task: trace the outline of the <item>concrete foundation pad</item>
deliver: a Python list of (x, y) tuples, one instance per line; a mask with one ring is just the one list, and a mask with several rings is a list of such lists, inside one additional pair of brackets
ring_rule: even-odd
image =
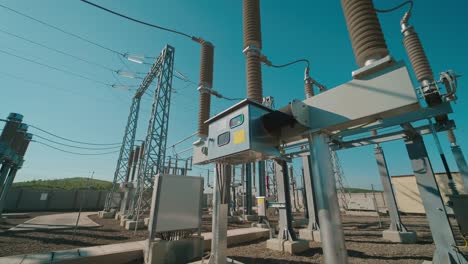
[[(243, 263), (236, 260), (235, 260), (228, 258), (226, 260), (226, 264), (243, 264)], [(199, 260), (201, 261), (192, 262), (187, 264), (205, 264), (209, 263), (209, 260), (203, 260), (205, 261)]]
[(347, 212), (346, 210), (346, 215), (359, 216), (373, 216), (377, 217), (378, 215), (378, 213), (374, 211), (356, 211), (348, 210)]
[[(147, 245), (147, 240), (138, 241), (99, 246), (82, 248), (60, 251), (4, 257), (0, 257), (0, 264), (48, 264), (52, 263), (71, 264), (109, 263), (116, 264), (143, 263), (143, 250)], [(228, 230), (227, 242), (229, 246), (245, 243), (269, 237), (269, 230), (258, 228), (242, 228), (236, 229)], [(212, 233), (203, 233), (205, 251), (210, 250)], [(57, 254), (65, 259), (55, 259), (53, 256)], [(232, 262), (236, 264), (241, 262)]]
[(126, 217), (124, 217), (120, 219), (120, 226), (125, 227), (127, 221), (131, 221), (132, 220)]
[(300, 239), (305, 240), (319, 242), (321, 242), (320, 231), (318, 230), (311, 230), (306, 228), (304, 229), (300, 229), (299, 231), (299, 235)]
[(143, 220), (135, 221), (129, 220), (125, 222), (125, 229), (128, 230), (134, 230), (136, 228), (137, 230), (145, 228)]
[[(261, 239), (269, 238), (271, 232), (267, 229), (257, 228), (253, 227), (251, 228), (246, 228), (232, 229), (227, 231), (227, 246), (231, 246), (240, 244)], [(205, 240), (204, 249), (206, 251), (211, 249), (211, 245), (212, 233), (201, 233)]]
[[(186, 239), (171, 241), (156, 240), (151, 242), (150, 251), (148, 257), (145, 262), (145, 264), (154, 264), (187, 263), (191, 261), (197, 260), (202, 258), (203, 254), (203, 236), (196, 236)], [(148, 253), (148, 249), (146, 246), (144, 249), (144, 253), (145, 259)]]
[(244, 215), (244, 220), (247, 221), (251, 222), (256, 221), (258, 220), (258, 216), (256, 215)]
[(292, 222), (293, 227), (296, 228), (303, 226), (308, 225), (308, 219), (302, 218), (298, 218), (300, 219), (293, 219)]
[(382, 235), (383, 239), (398, 243), (407, 244), (411, 244), (416, 242), (417, 238), (416, 233), (412, 231), (406, 232), (402, 232), (390, 230), (386, 230), (382, 232)]
[(269, 228), (267, 224), (263, 223), (252, 223), (251, 226), (252, 227), (262, 228), (267, 229)]
[(283, 252), (289, 253), (294, 255), (305, 251), (309, 249), (309, 242), (305, 240), (287, 241), (275, 238), (267, 240), (267, 249)]
[(244, 222), (244, 219), (240, 216), (228, 216), (228, 223), (240, 223)]
[(106, 219), (113, 218), (115, 214), (115, 211), (99, 211), (98, 214), (99, 217), (102, 218)]

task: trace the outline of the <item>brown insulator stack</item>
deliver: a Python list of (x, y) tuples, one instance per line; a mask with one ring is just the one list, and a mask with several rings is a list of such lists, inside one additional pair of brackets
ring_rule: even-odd
[(403, 41), (407, 54), (409, 58), (417, 79), (419, 83), (425, 81), (431, 82), (434, 80), (433, 73), (425, 52), (421, 42), (417, 33), (415, 32), (413, 27), (409, 27), (403, 30), (404, 37)]
[(213, 76), (214, 54), (214, 46), (210, 42), (202, 41), (201, 44), (200, 76), (199, 88), (200, 94), (198, 122), (198, 138), (206, 138), (208, 135), (208, 125), (204, 122), (209, 119), (210, 115), (210, 110), (211, 100), (210, 93), (205, 89), (211, 89), (213, 85)]
[(357, 64), (361, 67), (365, 66), (367, 61), (369, 61), (383, 58), (389, 54), (382, 30), (372, 0), (341, 0), (341, 2), (349, 33)]
[(453, 130), (452, 129), (448, 129), (450, 130), (447, 130), (447, 136), (449, 141), (452, 145), (456, 145), (457, 144), (456, 142), (456, 138)]
[(305, 81), (304, 87), (305, 93), (306, 98), (309, 98), (314, 96), (313, 83), (312, 84), (311, 80), (308, 79), (306, 80)]
[(243, 34), (244, 50), (246, 58), (246, 67), (247, 89), (247, 98), (257, 102), (261, 103), (263, 98), (262, 85), (261, 56), (262, 41), (261, 36), (260, 0), (243, 0)]

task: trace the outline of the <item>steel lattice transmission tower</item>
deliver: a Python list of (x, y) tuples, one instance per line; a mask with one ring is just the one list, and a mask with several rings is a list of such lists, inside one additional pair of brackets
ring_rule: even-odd
[(141, 215), (149, 211), (151, 204), (152, 190), (154, 182), (154, 176), (161, 172), (164, 166), (167, 138), (168, 126), (170, 107), (170, 102), (172, 91), (173, 65), (174, 61), (174, 48), (167, 46), (161, 55), (160, 71), (158, 73), (158, 81), (154, 97), (153, 105), (150, 119), (145, 142), (145, 149), (141, 165), (138, 172), (138, 181), (136, 193), (135, 194), (134, 207), (133, 219), (137, 219)]
[[(125, 183), (127, 174), (129, 169), (128, 167), (129, 163), (130, 153), (134, 146), (140, 106), (141, 97), (143, 96), (156, 77), (158, 77), (158, 83), (156, 89), (153, 105), (153, 110), (149, 125), (154, 122), (155, 110), (155, 106), (159, 104), (158, 100), (160, 100), (159, 91), (164, 84), (164, 90), (169, 89), (169, 95), (162, 100), (170, 100), (170, 93), (172, 86), (172, 78), (174, 55), (174, 48), (168, 45), (162, 50), (162, 51), (143, 80), (140, 86), (133, 97), (129, 115), (115, 172), (111, 191), (107, 194), (104, 211), (109, 211), (112, 206), (112, 202), (114, 194), (118, 189), (121, 183)], [(168, 116), (169, 110), (169, 104), (166, 104), (164, 109), (157, 111), (165, 111)], [(167, 135), (167, 117), (164, 122), (166, 122), (164, 135)], [(131, 201), (130, 204), (135, 206), (135, 201)], [(164, 136), (164, 147), (166, 143), (166, 136)], [(147, 157), (145, 150), (145, 155), (143, 158)], [(140, 182), (139, 177), (137, 182)], [(135, 208), (134, 207), (129, 209), (131, 210)], [(148, 143), (148, 137), (146, 141)]]

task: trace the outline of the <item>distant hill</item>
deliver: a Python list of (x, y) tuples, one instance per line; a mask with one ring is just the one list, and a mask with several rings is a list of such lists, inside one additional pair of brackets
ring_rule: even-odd
[(100, 180), (77, 177), (75, 178), (71, 178), (51, 180), (37, 180), (22, 182), (13, 183), (14, 188), (34, 189), (47, 190), (69, 190), (86, 189), (90, 188), (92, 190), (110, 190), (112, 186), (112, 182)]
[[(372, 193), (372, 190), (360, 188), (345, 188), (347, 192), (352, 193)], [(383, 192), (380, 190), (374, 190), (374, 192)]]

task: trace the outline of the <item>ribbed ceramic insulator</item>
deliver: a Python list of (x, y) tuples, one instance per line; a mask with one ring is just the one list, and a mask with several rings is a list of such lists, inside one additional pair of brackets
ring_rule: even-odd
[(208, 125), (204, 122), (209, 119), (210, 115), (210, 111), (211, 99), (210, 94), (202, 90), (205, 89), (211, 89), (213, 84), (213, 75), (214, 53), (214, 47), (211, 43), (207, 42), (203, 42), (201, 46), (200, 72), (200, 81), (199, 85), (204, 89), (200, 90), (199, 104), (198, 127), (198, 137), (203, 138), (208, 137)]
[(312, 82), (306, 81), (304, 85), (305, 94), (306, 98), (309, 98), (314, 96), (313, 84), (311, 83)]
[(456, 144), (456, 137), (453, 130), (452, 129), (448, 129), (450, 130), (447, 130), (447, 134), (449, 142), (453, 144)]
[(262, 48), (261, 28), (260, 9), (260, 0), (243, 0), (243, 38), (244, 48), (252, 45), (260, 49)]
[(411, 31), (404, 35), (403, 41), (407, 54), (409, 58), (417, 79), (420, 83), (424, 80), (431, 81), (434, 79), (432, 70), (428, 60), (421, 42), (419, 38), (417, 33), (412, 29), (407, 29)]
[(260, 57), (255, 55), (251, 55), (247, 54), (246, 59), (246, 65), (247, 87), (247, 98), (257, 102), (261, 103), (263, 99), (262, 82), (262, 75)]
[(341, 2), (349, 33), (357, 64), (361, 67), (365, 66), (365, 62), (371, 59), (381, 59), (389, 54), (382, 30), (372, 0), (341, 0)]

